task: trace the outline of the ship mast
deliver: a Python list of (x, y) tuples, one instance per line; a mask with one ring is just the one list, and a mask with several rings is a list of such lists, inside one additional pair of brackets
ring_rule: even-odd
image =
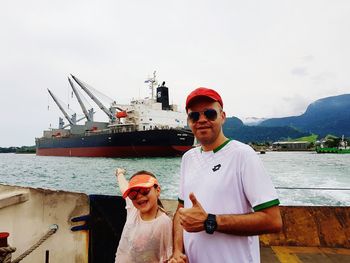
[(69, 77), (68, 78), (68, 79), (74, 93), (75, 94), (78, 101), (87, 120), (88, 121), (93, 121), (93, 109), (89, 110), (89, 112), (87, 111), (85, 106), (82, 101), (80, 95), (76, 89), (73, 83)]
[(58, 101), (58, 100), (50, 90), (48, 88), (48, 91), (50, 95), (53, 99), (54, 101), (62, 112), (70, 124), (71, 125), (75, 125), (76, 123), (76, 114), (73, 114), (71, 119), (69, 116), (62, 106)]
[(91, 91), (77, 78), (73, 75), (71, 73), (71, 76), (78, 84), (88, 95), (99, 107), (109, 118), (112, 122), (115, 121), (115, 117), (111, 110), (107, 109), (100, 101), (95, 95), (93, 95)]
[(154, 86), (156, 86), (158, 84), (156, 78), (156, 71), (154, 71), (153, 74), (153, 78), (148, 78), (145, 82), (145, 83), (149, 83), (149, 88), (151, 91), (151, 99), (154, 100)]

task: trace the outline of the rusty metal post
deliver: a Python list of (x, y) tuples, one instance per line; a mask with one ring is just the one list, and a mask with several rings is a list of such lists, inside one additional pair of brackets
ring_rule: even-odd
[(8, 246), (7, 239), (9, 235), (9, 233), (7, 232), (0, 232), (0, 247), (6, 247)]
[(11, 253), (14, 252), (10, 250), (12, 249), (8, 247), (8, 243), (7, 239), (9, 235), (9, 233), (7, 232), (0, 232), (0, 263), (6, 263), (11, 261)]

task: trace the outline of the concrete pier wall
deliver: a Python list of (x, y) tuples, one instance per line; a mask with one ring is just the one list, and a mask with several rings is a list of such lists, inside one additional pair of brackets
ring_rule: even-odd
[(89, 213), (89, 203), (88, 196), (84, 194), (22, 187), (0, 185), (0, 232), (9, 232), (8, 244), (18, 250), (11, 255), (13, 260), (28, 249), (38, 241), (49, 231), (52, 224), (57, 224), (59, 228), (56, 233), (49, 237), (44, 243), (25, 258), (24, 262), (45, 262), (45, 258), (46, 250), (48, 250), (50, 262), (62, 262), (66, 263), (75, 262), (88, 263), (88, 231), (83, 231), (73, 232), (69, 229), (74, 225), (69, 221), (73, 217), (80, 216)]
[(311, 206), (280, 206), (283, 222), (283, 229), (280, 233), (276, 234), (262, 235), (260, 238), (262, 245), (273, 246), (296, 246), (317, 247), (340, 248), (350, 248), (350, 207)]

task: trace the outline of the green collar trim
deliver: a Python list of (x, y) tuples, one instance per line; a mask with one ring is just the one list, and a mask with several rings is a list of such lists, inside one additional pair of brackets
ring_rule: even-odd
[(213, 153), (215, 153), (222, 149), (223, 147), (231, 141), (231, 139), (227, 139), (226, 141), (219, 146), (213, 150)]
[(276, 199), (269, 201), (265, 203), (258, 205), (252, 208), (256, 212), (270, 207), (279, 205), (280, 203), (279, 199)]
[[(217, 147), (218, 148), (213, 149), (213, 153), (215, 153), (219, 151), (220, 150), (231, 141), (231, 139), (227, 139), (226, 141)], [(201, 152), (203, 152), (202, 146), (200, 149)]]

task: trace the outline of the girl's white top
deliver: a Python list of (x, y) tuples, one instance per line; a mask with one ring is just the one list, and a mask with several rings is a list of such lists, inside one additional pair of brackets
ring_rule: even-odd
[(115, 262), (122, 263), (146, 263), (165, 262), (172, 254), (172, 221), (163, 211), (162, 214), (153, 220), (147, 221), (142, 220), (139, 210), (136, 209), (130, 199), (126, 198), (127, 217), (116, 254), (116, 258)]

